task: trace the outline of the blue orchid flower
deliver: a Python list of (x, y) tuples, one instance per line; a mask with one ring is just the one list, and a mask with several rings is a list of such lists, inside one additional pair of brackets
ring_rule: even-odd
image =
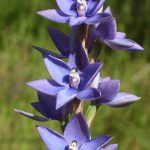
[(99, 72), (102, 66), (102, 63), (98, 62), (91, 64), (89, 64), (87, 55), (82, 46), (81, 45), (77, 45), (76, 49), (77, 50), (72, 53), (71, 52), (68, 59), (68, 63), (66, 63), (59, 59), (47, 54), (42, 52), (45, 64), (49, 72), (54, 80), (46, 80), (48, 79), (33, 81), (29, 82), (28, 85), (41, 92), (50, 95), (56, 96), (56, 107), (57, 109), (71, 101), (75, 98), (79, 99), (80, 100), (93, 100), (97, 99), (100, 95), (98, 89), (90, 87), (90, 85)]
[[(65, 129), (64, 134), (65, 135), (60, 135), (60, 134), (44, 126), (37, 126), (37, 129), (48, 150), (94, 150), (98, 149), (100, 150), (104, 147), (105, 147), (108, 142), (112, 139), (112, 137), (107, 135), (103, 136), (97, 136), (96, 138), (92, 139), (91, 139), (88, 126), (84, 118), (80, 112), (79, 114), (75, 115), (68, 123)], [(114, 148), (114, 146), (110, 146), (113, 148)], [(112, 149), (110, 150), (114, 150), (116, 149)], [(107, 150), (107, 148), (105, 149)]]
[(43, 117), (30, 113), (17, 109), (15, 109), (16, 112), (29, 118), (37, 121), (45, 122), (51, 120), (53, 120), (64, 121), (73, 110), (73, 104), (71, 103), (69, 103), (60, 108), (56, 110), (56, 98), (54, 96), (48, 95), (40, 92), (36, 92), (38, 93), (38, 100), (40, 101), (31, 103), (32, 107), (34, 108), (43, 115)]
[(103, 104), (106, 105), (113, 107), (122, 107), (127, 106), (139, 100), (141, 98), (129, 93), (123, 92), (119, 92), (120, 88), (120, 81), (118, 80), (112, 80), (108, 77), (107, 77), (103, 79), (101, 79), (101, 80), (98, 87), (100, 94), (101, 92), (101, 96), (100, 98), (96, 100), (96, 104), (99, 105)]
[(105, 2), (105, 0), (56, 0), (57, 3), (60, 9), (61, 10), (51, 9), (50, 9), (42, 11), (36, 12), (40, 15), (52, 21), (60, 23), (69, 23), (71, 27), (72, 26), (75, 26), (80, 25), (84, 23), (89, 24), (94, 24), (102, 22), (110, 16), (109, 13), (102, 13), (103, 6)]
[(125, 33), (121, 32), (117, 32), (117, 28), (116, 21), (111, 12), (111, 10), (109, 6), (104, 12), (107, 13), (109, 13), (111, 17), (110, 17), (104, 21), (98, 24), (97, 24), (95, 29), (91, 31), (90, 39), (92, 44), (94, 44), (94, 41), (97, 39), (103, 43), (104, 43), (111, 48), (115, 50), (143, 50), (143, 48), (137, 43), (132, 40), (127, 38)]

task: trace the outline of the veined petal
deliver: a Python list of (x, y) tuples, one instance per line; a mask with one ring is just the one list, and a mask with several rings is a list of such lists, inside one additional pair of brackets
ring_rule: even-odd
[(68, 57), (70, 53), (69, 42), (69, 37), (63, 33), (56, 29), (51, 27), (48, 27), (48, 29), (50, 36), (53, 41), (55, 45), (62, 55)]
[(98, 89), (92, 88), (87, 88), (79, 92), (78, 93), (76, 97), (80, 100), (94, 100), (100, 97), (100, 91), (99, 93)]
[(103, 148), (97, 150), (117, 150), (118, 149), (118, 145), (116, 144), (111, 144)]
[(121, 93), (118, 93), (116, 97), (111, 101), (107, 103), (104, 104), (111, 106), (112, 107), (121, 107), (128, 106), (128, 105), (133, 103), (139, 100), (141, 98), (129, 93), (119, 92)]
[(79, 89), (83, 89), (90, 85), (91, 83), (99, 72), (102, 66), (102, 63), (100, 63), (96, 62), (98, 63), (89, 64), (85, 70), (84, 71), (82, 77), (81, 75), (81, 80), (79, 85)]
[(98, 25), (97, 30), (97, 34), (101, 41), (108, 40), (106, 39), (110, 40), (114, 39), (116, 35), (117, 29), (116, 25), (116, 21), (114, 17), (109, 17), (108, 19)]
[(70, 143), (74, 140), (78, 141), (77, 142), (78, 147), (79, 149), (79, 146), (85, 142), (90, 139), (90, 135), (89, 131), (88, 126), (82, 114), (80, 113), (79, 113), (70, 120), (67, 125), (64, 132), (64, 136), (68, 143)]
[(106, 13), (99, 13), (101, 14), (97, 14), (86, 19), (85, 23), (93, 25), (98, 24), (99, 24), (108, 20), (111, 16), (110, 14)]
[[(89, 0), (88, 4), (89, 3), (88, 7), (89, 8), (87, 12), (87, 16), (91, 16), (95, 14), (99, 11), (99, 9), (102, 7), (106, 0), (96, 0), (95, 3), (94, 2), (92, 2), (92, 0)], [(89, 7), (90, 4), (92, 4), (92, 7)], [(92, 8), (93, 7), (93, 8)]]
[(59, 59), (64, 59), (65, 57), (59, 54), (53, 52), (49, 50), (44, 49), (36, 46), (32, 46), (33, 48), (44, 54), (46, 54), (50, 55)]
[(77, 2), (74, 0), (56, 0), (57, 3), (62, 12), (63, 12), (68, 15), (73, 16), (77, 16), (77, 14), (75, 10), (73, 10), (72, 6), (73, 8), (73, 5)]
[(81, 146), (80, 150), (96, 150), (101, 148), (107, 144), (112, 138), (111, 136), (100, 136), (98, 137), (97, 137), (87, 142), (82, 145)]
[(18, 109), (15, 109), (14, 111), (22, 115), (34, 120), (38, 121), (45, 122), (49, 120), (49, 118), (42, 117), (35, 115), (31, 113), (26, 112)]
[(49, 20), (60, 23), (65, 23), (69, 21), (69, 16), (68, 16), (64, 14), (59, 10), (51, 9), (47, 9), (49, 10), (45, 10), (37, 12), (37, 14), (38, 14), (43, 17)]
[(49, 55), (45, 55), (47, 54), (43, 55), (45, 64), (48, 70), (48, 71), (54, 80), (58, 83), (62, 85), (65, 85), (69, 83), (69, 74), (71, 70), (69, 66), (64, 62), (56, 58)]
[(128, 39), (116, 39), (116, 38), (112, 40), (106, 40), (104, 41), (107, 45), (113, 49), (118, 50), (143, 50), (143, 49), (140, 45), (133, 41)]
[(69, 22), (70, 26), (77, 26), (82, 24), (86, 22), (85, 21), (88, 19), (85, 17), (70, 17), (70, 18)]
[(69, 88), (65, 88), (58, 92), (57, 95), (56, 109), (58, 109), (64, 105), (68, 103), (72, 100), (74, 99), (72, 98), (75, 98), (77, 94), (77, 90), (73, 88), (67, 87)]
[(44, 79), (43, 80), (39, 80), (28, 82), (27, 85), (35, 89), (36, 89), (36, 90), (49, 95), (54, 95), (54, 97), (57, 93), (59, 91), (65, 87), (60, 85), (59, 84), (52, 80), (48, 80)]
[(101, 93), (101, 97), (97, 100), (96, 101), (97, 104), (106, 103), (113, 100), (117, 95), (119, 91), (120, 87), (120, 81), (118, 80), (108, 80), (110, 81), (103, 82), (99, 84), (99, 92)]
[(49, 150), (65, 150), (67, 147), (68, 146), (66, 141), (64, 137), (57, 133), (53, 131), (46, 127), (42, 126), (37, 126), (37, 129), (42, 139), (46, 145)]

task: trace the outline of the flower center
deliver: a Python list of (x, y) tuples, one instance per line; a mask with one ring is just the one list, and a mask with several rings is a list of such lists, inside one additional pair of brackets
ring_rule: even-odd
[(77, 145), (77, 141), (73, 140), (75, 141), (72, 141), (71, 145), (69, 146), (69, 150), (78, 150)]
[(85, 15), (87, 11), (87, 4), (86, 0), (77, 0), (77, 12), (79, 16), (85, 16)]
[(80, 82), (80, 77), (77, 71), (77, 68), (73, 68), (70, 73), (69, 76), (69, 78), (70, 86), (77, 89)]

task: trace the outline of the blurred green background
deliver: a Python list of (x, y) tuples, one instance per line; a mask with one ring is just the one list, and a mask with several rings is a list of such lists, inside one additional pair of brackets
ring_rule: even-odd
[[(36, 130), (35, 125), (40, 124), (40, 123), (28, 119), (17, 114), (12, 110), (15, 108), (19, 108), (34, 113), (35, 111), (31, 108), (30, 103), (37, 100), (35, 91), (28, 87), (24, 84), (28, 81), (45, 78), (49, 78), (47, 71), (43, 64), (40, 54), (32, 49), (31, 46), (35, 45), (54, 50), (56, 50), (48, 35), (47, 28), (49, 26), (57, 27), (62, 31), (68, 33), (68, 25), (53, 23), (38, 16), (35, 12), (37, 11), (56, 7), (55, 0), (4, 0), (0, 0), (0, 80), (0, 150), (32, 150), (34, 149), (39, 150), (46, 149)], [(121, 91), (130, 92), (142, 97), (140, 101), (128, 107), (120, 109), (114, 109), (103, 105), (98, 112), (98, 114), (93, 123), (91, 129), (92, 136), (95, 136), (99, 134), (111, 134), (114, 138), (112, 142), (119, 144), (119, 150), (149, 150), (150, 144), (150, 64), (150, 21), (149, 17), (150, 11), (150, 0), (108, 0), (105, 6), (111, 5), (113, 13), (117, 20), (119, 30), (127, 33), (128, 37), (136, 41), (143, 46), (145, 50), (142, 52), (133, 52), (123, 51), (125, 52), (112, 51), (107, 46), (101, 55), (101, 60), (105, 64), (102, 70), (102, 76), (109, 76), (114, 79), (121, 79)], [(53, 121), (45, 124), (54, 129), (59, 130), (59, 122)]]

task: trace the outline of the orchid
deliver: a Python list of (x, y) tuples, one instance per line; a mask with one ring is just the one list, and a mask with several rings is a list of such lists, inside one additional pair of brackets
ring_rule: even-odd
[(115, 50), (143, 50), (143, 48), (138, 44), (132, 40), (127, 38), (126, 39), (126, 34), (122, 32), (117, 32), (116, 20), (115, 19), (112, 15), (110, 7), (109, 7), (103, 12), (107, 13), (106, 12), (110, 14), (111, 17), (110, 17), (104, 21), (99, 23), (95, 29), (91, 31), (91, 35), (93, 39), (91, 40), (95, 40), (97, 38), (102, 42), (109, 46), (111, 48)]
[[(43, 54), (45, 64), (49, 72), (54, 80), (49, 80), (43, 79), (45, 80), (32, 81), (28, 83), (28, 85), (34, 88), (38, 91), (42, 92), (49, 95), (53, 95), (56, 96), (56, 107), (57, 109), (71, 101), (75, 98), (79, 99), (80, 100), (94, 100), (100, 96), (98, 89), (89, 87), (89, 86), (92, 82), (101, 69), (102, 65), (101, 63), (86, 64), (86, 57), (81, 59), (81, 63), (83, 60), (84, 64), (77, 64), (76, 61), (76, 55), (71, 54), (69, 59), (68, 64), (56, 58), (46, 54)], [(82, 66), (84, 65), (85, 67)]]
[(39, 92), (38, 93), (38, 97), (39, 101), (37, 102), (35, 102), (31, 103), (32, 107), (33, 107), (45, 117), (38, 116), (21, 110), (17, 109), (15, 109), (16, 112), (21, 114), (29, 118), (34, 120), (43, 122), (51, 120), (56, 120), (61, 121), (65, 120), (68, 116), (68, 114), (72, 112), (72, 103), (70, 103), (62, 107), (57, 110), (56, 109), (56, 98), (53, 96), (47, 95), (43, 93)]
[[(125, 92), (120, 92), (120, 80), (113, 80), (109, 77), (101, 78), (100, 73), (103, 64), (97, 60), (100, 50), (98, 49), (90, 54), (94, 47), (96, 39), (113, 49), (118, 50), (144, 50), (141, 46), (132, 40), (128, 39), (125, 33), (117, 31), (116, 19), (112, 14), (110, 7), (103, 11), (103, 6), (106, 0), (56, 0), (59, 10), (55, 9), (51, 9), (37, 12), (38, 14), (52, 21), (60, 23), (69, 23), (71, 27), (71, 34), (67, 35), (54, 28), (50, 27), (48, 29), (49, 34), (59, 53), (54, 52), (34, 45), (33, 48), (39, 51), (42, 55), (46, 67), (52, 79), (44, 79), (28, 82), (27, 85), (33, 88), (37, 91), (38, 98), (38, 102), (30, 103), (36, 110), (42, 114), (43, 117), (17, 109), (15, 111), (20, 114), (34, 120), (43, 122), (51, 120), (56, 120), (60, 122), (61, 129), (64, 134), (62, 135), (44, 126), (38, 125), (37, 129), (48, 150), (117, 150), (118, 146), (117, 144), (107, 144), (113, 138), (107, 135), (103, 136), (98, 136), (92, 139), (89, 132), (89, 129), (94, 117), (96, 116), (97, 111), (101, 105), (107, 105), (113, 107), (122, 107), (127, 106), (139, 100), (141, 97)], [(83, 102), (90, 101), (85, 110), (84, 108)], [(84, 110), (85, 112), (85, 120), (84, 117)]]
[(55, 22), (62, 23), (69, 23), (71, 27), (72, 26), (75, 26), (80, 25), (84, 23), (89, 24), (93, 24), (101, 22), (108, 18), (109, 18), (109, 13), (102, 13), (103, 6), (105, 2), (105, 0), (56, 0), (57, 3), (60, 9), (61, 10), (51, 9), (45, 10), (37, 12), (37, 13), (45, 18), (46, 18)]
[(90, 134), (89, 131), (87, 124), (84, 118), (80, 112), (79, 114), (75, 115), (68, 123), (65, 129), (64, 134), (65, 135), (60, 135), (60, 134), (44, 126), (37, 126), (37, 129), (42, 139), (46, 145), (46, 147), (50, 150), (94, 150), (103, 148), (112, 138), (112, 137), (107, 135), (103, 136), (99, 136), (93, 139), (90, 138)]
[(99, 82), (99, 86), (98, 88), (101, 94), (101, 97), (100, 98), (96, 100), (96, 104), (98, 105), (102, 104), (107, 105), (113, 107), (121, 107), (128, 106), (128, 105), (133, 103), (139, 100), (141, 98), (139, 97), (138, 97), (132, 94), (124, 92), (119, 92), (120, 88), (120, 81), (118, 80), (112, 80), (108, 77), (103, 79), (102, 79), (100, 83)]

